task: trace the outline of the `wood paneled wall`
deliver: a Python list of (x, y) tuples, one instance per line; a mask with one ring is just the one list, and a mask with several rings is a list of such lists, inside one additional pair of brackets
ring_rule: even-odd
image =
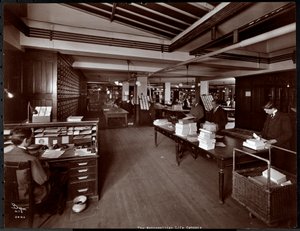
[[(41, 106), (52, 106), (52, 120), (63, 120), (70, 115), (83, 115), (86, 107), (86, 93), (87, 91), (85, 78), (82, 73), (74, 70), (69, 60), (69, 56), (62, 56), (55, 52), (44, 51), (40, 50), (26, 50), (23, 54), (23, 52), (6, 49), (5, 52), (5, 61), (4, 86), (14, 93), (15, 97), (12, 99), (5, 99), (4, 105), (5, 111), (4, 121), (21, 121), (27, 119), (27, 105), (29, 101), (32, 107)], [(71, 105), (72, 110), (66, 110), (66, 105), (58, 104), (58, 93), (62, 89), (58, 89), (58, 79), (64, 81), (72, 79), (73, 84), (69, 91), (65, 91), (63, 96), (60, 94), (60, 99), (64, 98), (69, 107)], [(63, 57), (64, 62), (59, 62), (60, 68), (67, 70), (69, 74), (58, 72), (58, 60), (62, 60)], [(66, 84), (70, 87), (70, 82)]]
[(3, 120), (12, 122), (17, 121), (26, 120), (26, 100), (24, 99), (24, 95), (21, 94), (22, 90), (22, 81), (21, 81), (23, 70), (22, 71), (23, 65), (23, 52), (17, 50), (8, 44), (6, 43), (4, 44), (3, 63), (3, 87), (7, 89), (10, 92), (14, 94), (14, 98), (8, 98), (6, 94), (3, 95), (3, 113), (4, 117)]
[(241, 77), (236, 78), (236, 114), (235, 112), (236, 119), (235, 123), (237, 128), (241, 128), (259, 131), (261, 131), (266, 115), (262, 108), (268, 100), (273, 99), (278, 103), (280, 111), (290, 113), (292, 107), (296, 107), (296, 71), (284, 71), (286, 72), (269, 73), (255, 76)]
[(22, 80), (22, 92), (30, 102), (33, 107), (40, 106), (52, 106), (52, 119), (57, 119), (57, 54), (52, 52), (42, 51), (30, 50), (26, 52), (24, 63), (24, 72)]

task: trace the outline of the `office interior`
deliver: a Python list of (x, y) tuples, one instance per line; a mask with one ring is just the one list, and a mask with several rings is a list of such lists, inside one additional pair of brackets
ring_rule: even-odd
[[(8, 142), (10, 131), (16, 127), (32, 128), (35, 136), (32, 145), (48, 146), (49, 151), (54, 146), (70, 146), (87, 150), (88, 154), (74, 154), (76, 151), (56, 157), (43, 157), (41, 149), (32, 152), (43, 162), (47, 162), (52, 170), (61, 165), (67, 168), (70, 176), (65, 207), (61, 213), (49, 214), (33, 214), (33, 228), (148, 228), (152, 227), (171, 228), (297, 228), (296, 193), (297, 128), (296, 117), (297, 100), (296, 61), (296, 2), (165, 2), (37, 3), (8, 3), (3, 3), (3, 116), (4, 142)], [(235, 174), (240, 165), (234, 162), (232, 153), (241, 151), (237, 156), (248, 156), (240, 144), (255, 133), (261, 133), (266, 117), (263, 107), (270, 99), (277, 103), (278, 110), (288, 115), (292, 125), (291, 145), (288, 150), (277, 150), (278, 156), (270, 163), (291, 178), (288, 192), (282, 185), (280, 196), (274, 195), (273, 191), (251, 192), (246, 183), (240, 187)], [(219, 147), (207, 152), (192, 142), (156, 125), (155, 121), (169, 122), (174, 126), (189, 112), (190, 106), (183, 108), (184, 98), (194, 98), (207, 110), (212, 99), (221, 100), (221, 106), (229, 117), (223, 134), (226, 152)], [(87, 203), (82, 212), (73, 211), (74, 198), (81, 195), (87, 196)], [(27, 214), (3, 225), (9, 227), (26, 227)], [(257, 204), (250, 200), (233, 196), (238, 190), (249, 191)], [(254, 157), (249, 165), (253, 168), (261, 165)], [(40, 116), (43, 107), (49, 107), (50, 114)], [(287, 197), (289, 201), (286, 206), (277, 203)], [(262, 192), (263, 198), (256, 198)], [(75, 131), (69, 136), (69, 130)]]

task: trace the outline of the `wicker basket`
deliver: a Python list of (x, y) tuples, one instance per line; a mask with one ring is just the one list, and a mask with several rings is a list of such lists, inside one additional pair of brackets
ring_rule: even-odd
[(276, 186), (268, 184), (269, 185), (261, 185), (254, 181), (248, 177), (253, 177), (261, 175), (263, 171), (267, 169), (266, 167), (259, 167), (255, 168), (252, 168), (240, 170), (233, 170), (233, 178), (232, 197), (241, 204), (247, 208), (249, 212), (269, 225), (272, 226), (276, 224), (281, 221), (286, 220), (292, 219), (296, 214), (296, 178), (292, 175), (285, 172), (283, 173), (287, 175), (287, 180), (291, 180), (292, 184), (283, 186), (277, 185)]

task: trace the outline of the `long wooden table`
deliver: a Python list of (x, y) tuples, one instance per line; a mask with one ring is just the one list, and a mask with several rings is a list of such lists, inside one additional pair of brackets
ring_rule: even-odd
[[(243, 146), (242, 144), (244, 140), (242, 139), (225, 135), (223, 137), (220, 141), (224, 143), (227, 146), (223, 147), (216, 146), (215, 149), (210, 150), (206, 150), (199, 147), (199, 142), (192, 142), (188, 140), (184, 137), (176, 135), (175, 130), (173, 125), (154, 125), (154, 136), (156, 148), (158, 146), (157, 141), (157, 136), (158, 132), (166, 136), (175, 141), (176, 145), (176, 159), (178, 166), (183, 156), (183, 150), (189, 150), (192, 154), (195, 159), (200, 155), (215, 160), (219, 169), (218, 173), (219, 177), (219, 202), (224, 204), (224, 170), (225, 168), (233, 165), (233, 148), (238, 148), (257, 155), (260, 154), (268, 154), (267, 150), (265, 151), (258, 151), (252, 150)], [(242, 164), (258, 161), (247, 155), (243, 155), (241, 152), (237, 157), (238, 159), (238, 163)]]

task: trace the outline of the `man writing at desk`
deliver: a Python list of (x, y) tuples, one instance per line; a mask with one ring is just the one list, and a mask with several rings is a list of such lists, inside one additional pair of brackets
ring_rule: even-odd
[(269, 144), (274, 144), (274, 145), (289, 149), (290, 147), (290, 142), (289, 142), (292, 136), (292, 130), (291, 123), (290, 119), (288, 115), (279, 111), (278, 112), (277, 105), (272, 101), (270, 101), (263, 107), (265, 112), (267, 115), (267, 117), (264, 123), (263, 129), (261, 133), (262, 138), (266, 139)]
[(4, 161), (17, 162), (24, 162), (31, 161), (31, 171), (32, 177), (34, 181), (34, 187), (33, 192), (35, 201), (35, 205), (41, 203), (46, 197), (50, 190), (50, 186), (48, 183), (49, 175), (48, 175), (38, 159), (34, 156), (29, 154), (27, 148), (31, 143), (32, 136), (32, 132), (30, 128), (22, 128), (12, 130), (11, 140), (14, 145), (13, 149), (8, 152), (4, 154)]
[[(31, 161), (31, 172), (32, 178), (34, 182), (33, 187), (34, 203), (36, 204), (36, 207), (40, 209), (40, 212), (45, 212), (56, 213), (57, 211), (62, 214), (65, 204), (66, 190), (65, 188), (67, 180), (62, 170), (54, 170), (51, 175), (51, 178), (48, 170), (47, 172), (47, 168), (44, 168), (38, 158), (34, 156), (29, 154), (27, 147), (31, 144), (31, 141), (33, 136), (31, 128), (17, 128), (12, 131), (11, 140), (14, 146), (11, 150), (4, 154), (4, 161), (17, 162), (24, 162)], [(19, 192), (25, 197), (27, 192), (28, 191), (24, 190)], [(22, 178), (27, 176), (23, 175), (20, 175), (19, 182), (22, 182)]]

